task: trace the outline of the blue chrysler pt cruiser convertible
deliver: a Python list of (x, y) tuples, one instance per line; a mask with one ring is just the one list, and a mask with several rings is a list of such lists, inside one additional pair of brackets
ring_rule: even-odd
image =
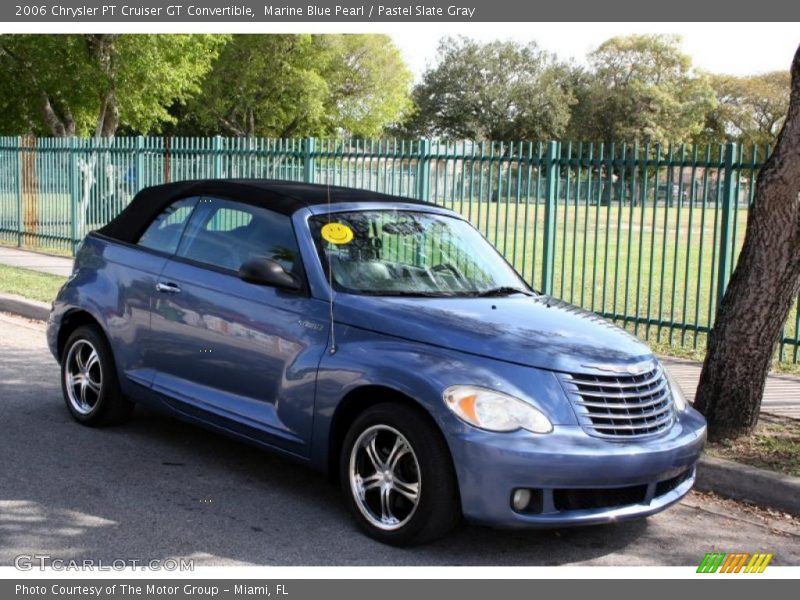
[(653, 514), (676, 502), (691, 489), (705, 438), (705, 421), (687, 402), (649, 349), (630, 335), (589, 312), (533, 291), (480, 233), (458, 214), (431, 204), (359, 190), (264, 180), (217, 180), (174, 183), (142, 190), (116, 219), (85, 238), (77, 254), (74, 271), (56, 299), (48, 326), (49, 346), (60, 363), (64, 400), (75, 420), (94, 427), (123, 421), (135, 402), (158, 407), (188, 421), (283, 454), (337, 477), (356, 522), (368, 535), (390, 544), (420, 543), (443, 535), (462, 518), (500, 526), (556, 526), (604, 523)]

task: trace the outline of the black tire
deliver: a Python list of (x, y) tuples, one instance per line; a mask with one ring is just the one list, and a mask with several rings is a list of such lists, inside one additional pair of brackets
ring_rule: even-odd
[[(460, 501), (456, 477), (447, 445), (441, 433), (428, 416), (418, 409), (396, 402), (387, 402), (370, 407), (357, 417), (347, 432), (342, 446), (339, 475), (346, 504), (361, 529), (370, 537), (384, 543), (397, 546), (421, 544), (440, 538), (456, 526), (461, 518)], [(416, 473), (419, 483), (417, 504), (396, 529), (387, 530), (375, 525), (365, 514), (351, 479), (351, 456), (356, 443), (373, 432), (385, 431), (388, 436), (394, 435), (389, 429), (399, 433), (413, 451), (404, 458), (412, 473)], [(397, 498), (393, 502), (401, 501), (400, 510), (405, 499)], [(384, 452), (382, 458), (389, 458), (388, 453)], [(380, 489), (369, 492), (381, 494)]]
[[(121, 392), (112, 351), (103, 332), (96, 325), (84, 325), (76, 329), (67, 339), (61, 357), (61, 381), (63, 398), (70, 413), (75, 420), (87, 426), (99, 427), (123, 423), (129, 418), (133, 405)], [(87, 370), (90, 375), (90, 380), (99, 390), (98, 394), (91, 385), (87, 387), (85, 399), (81, 394), (81, 384), (72, 385), (73, 394), (71, 398), (68, 381), (68, 370), (73, 371), (79, 368), (75, 361), (77, 356), (82, 356), (84, 361), (88, 363), (87, 354), (91, 357), (91, 349), (97, 353), (97, 363), (93, 362)]]

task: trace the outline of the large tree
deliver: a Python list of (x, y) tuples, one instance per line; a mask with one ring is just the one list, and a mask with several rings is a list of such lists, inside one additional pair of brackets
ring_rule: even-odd
[(410, 74), (392, 41), (386, 35), (236, 35), (221, 53), (203, 87), (203, 91), (186, 110), (186, 126), (211, 134), (218, 133), (247, 137), (255, 136), (286, 137), (343, 133), (360, 136), (378, 135), (383, 127), (397, 120), (409, 106)]
[(705, 129), (699, 140), (711, 142), (732, 139), (747, 145), (758, 145), (773, 144), (785, 119), (789, 103), (790, 75), (788, 70), (741, 77), (726, 75), (711, 75), (709, 80), (717, 98), (717, 106), (707, 114)]
[(736, 268), (718, 310), (715, 324), (709, 336), (707, 352), (697, 392), (696, 406), (708, 419), (711, 438), (735, 437), (751, 433), (757, 422), (766, 379), (781, 329), (800, 290), (800, 46), (791, 68), (790, 102), (786, 119), (773, 152), (757, 178), (754, 203), (749, 212), (744, 243)]
[(306, 134), (318, 125), (324, 112), (325, 82), (315, 68), (318, 51), (314, 48), (311, 35), (236, 35), (221, 52), (203, 86), (203, 91), (188, 104), (185, 122), (190, 128), (199, 126), (204, 133), (252, 137), (256, 135), (283, 137)]
[(575, 102), (570, 88), (567, 66), (557, 62), (554, 56), (542, 50), (534, 43), (522, 44), (512, 41), (483, 43), (463, 37), (447, 37), (440, 42), (438, 63), (424, 73), (422, 81), (414, 90), (417, 113), (406, 125), (409, 134), (419, 136), (435, 136), (459, 139), (495, 140), (552, 139), (562, 135), (569, 120), (570, 106)]
[(577, 139), (611, 142), (680, 142), (689, 140), (703, 129), (705, 114), (715, 105), (715, 97), (706, 77), (693, 70), (690, 57), (681, 52), (679, 36), (649, 34), (610, 38), (588, 55), (588, 70), (579, 78), (580, 86), (575, 92), (580, 101), (573, 111), (569, 134)]
[(0, 125), (6, 134), (24, 132), (62, 137), (74, 134), (104, 136), (112, 136), (121, 124), (142, 132), (157, 130), (160, 124), (172, 120), (167, 108), (175, 102), (183, 102), (199, 90), (199, 84), (227, 36), (193, 35), (160, 35), (78, 34), (74, 35), (0, 35), (0, 70), (5, 74), (0, 83), (0, 100), (4, 115)]
[(410, 98), (412, 75), (403, 60), (399, 50), (388, 36), (372, 34), (349, 34), (345, 35), (315, 35), (315, 43), (324, 58), (320, 71), (328, 86), (324, 119), (326, 130), (330, 132), (343, 132), (358, 136), (366, 137), (380, 134), (384, 128), (401, 120), (413, 105)]

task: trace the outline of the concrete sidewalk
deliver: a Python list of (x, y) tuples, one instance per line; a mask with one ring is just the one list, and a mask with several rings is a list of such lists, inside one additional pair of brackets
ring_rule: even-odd
[[(762, 401), (762, 412), (796, 419), (800, 419), (800, 377), (788, 374), (773, 373), (768, 376)], [(696, 361), (662, 356), (658, 357), (678, 383), (689, 401), (693, 403), (703, 363)]]
[(23, 268), (42, 272), (66, 277), (71, 274), (73, 261), (71, 257), (56, 256), (14, 248), (0, 246), (0, 264), (15, 267)]
[[(768, 378), (762, 405), (762, 411), (772, 414), (800, 419), (800, 377), (784, 374), (771, 374)], [(72, 259), (68, 257), (53, 256), (45, 254), (0, 246), (0, 264), (24, 268), (68, 277), (72, 268)], [(662, 356), (661, 360), (680, 385), (689, 401), (693, 401), (699, 380), (702, 363), (695, 361)]]

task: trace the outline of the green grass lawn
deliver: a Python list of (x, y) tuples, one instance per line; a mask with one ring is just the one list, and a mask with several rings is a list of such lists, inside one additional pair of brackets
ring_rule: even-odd
[(44, 302), (51, 302), (66, 278), (60, 276), (8, 266), (0, 265), (0, 292), (9, 293)]

